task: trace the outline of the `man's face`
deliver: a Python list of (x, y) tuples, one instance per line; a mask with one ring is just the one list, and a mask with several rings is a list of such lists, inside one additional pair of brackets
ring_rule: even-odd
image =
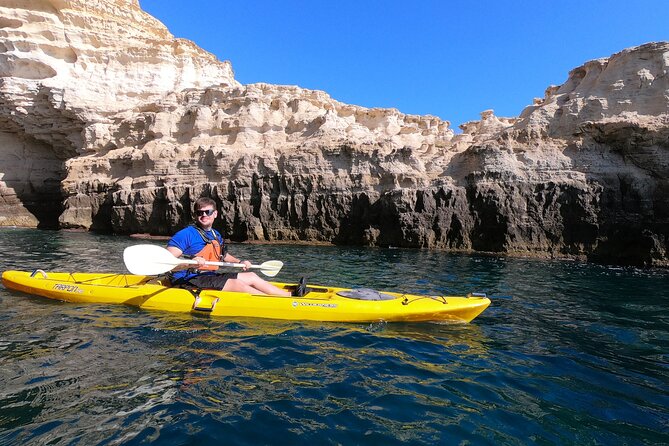
[(201, 208), (195, 211), (196, 217), (199, 222), (205, 225), (211, 223), (215, 219), (217, 215), (217, 211), (210, 205), (206, 205)]

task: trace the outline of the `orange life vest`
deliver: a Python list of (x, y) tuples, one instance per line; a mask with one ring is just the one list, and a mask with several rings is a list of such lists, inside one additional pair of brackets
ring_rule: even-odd
[[(223, 251), (219, 240), (213, 239), (209, 239), (203, 230), (196, 226), (196, 228), (205, 242), (204, 248), (197, 253), (194, 257), (203, 257), (207, 261), (219, 262), (222, 261)], [(205, 270), (214, 271), (219, 269), (219, 267), (215, 265), (204, 265), (196, 269), (201, 270)]]

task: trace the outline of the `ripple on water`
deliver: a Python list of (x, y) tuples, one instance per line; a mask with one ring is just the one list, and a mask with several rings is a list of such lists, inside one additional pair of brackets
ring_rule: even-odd
[[(462, 256), (427, 251), (318, 247), (234, 245), (235, 253), (254, 259), (282, 259), (286, 264), (279, 279), (287, 281), (306, 274), (312, 283), (456, 294), (482, 290), (494, 296), (492, 306), (472, 324), (341, 324), (241, 319), (219, 320), (116, 307), (63, 304), (0, 289), (0, 444), (221, 444), (436, 444), (668, 444), (666, 409), (669, 405), (667, 348), (669, 344), (669, 300), (666, 271), (611, 268), (568, 262)], [(0, 260), (4, 268), (64, 270), (123, 271), (120, 252), (135, 240), (78, 233), (0, 230)]]

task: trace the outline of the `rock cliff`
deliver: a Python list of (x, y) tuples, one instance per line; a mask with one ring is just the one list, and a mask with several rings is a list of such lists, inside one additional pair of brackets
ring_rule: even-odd
[(233, 240), (302, 241), (480, 251), (545, 256), (573, 256), (625, 264), (669, 265), (669, 76), (669, 43), (649, 43), (576, 67), (562, 86), (552, 86), (517, 118), (499, 118), (491, 111), (482, 112), (481, 120), (465, 124), (457, 135), (438, 117), (405, 115), (394, 109), (370, 109), (336, 102), (325, 93), (296, 87), (262, 84), (242, 85), (235, 81), (231, 66), (185, 40), (174, 38), (163, 25), (142, 11), (136, 0), (0, 0), (0, 224), (88, 229), (107, 232), (169, 234), (191, 221), (191, 202), (204, 193), (218, 200), (223, 210), (219, 227)]

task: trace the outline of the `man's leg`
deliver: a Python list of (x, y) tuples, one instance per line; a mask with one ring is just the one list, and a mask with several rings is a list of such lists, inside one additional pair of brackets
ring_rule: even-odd
[[(239, 273), (236, 280), (227, 280), (224, 290), (236, 291), (255, 292), (259, 291), (264, 294), (283, 296), (291, 296), (290, 291), (284, 290), (275, 286), (261, 278), (256, 274), (252, 272), (245, 272)], [(246, 288), (236, 282), (241, 282), (245, 285), (253, 288), (253, 291), (246, 291)], [(228, 286), (235, 287), (235, 288), (239, 287), (240, 289), (229, 289)]]
[[(228, 279), (225, 283), (224, 287), (222, 288), (224, 291), (243, 292), (251, 294), (258, 294), (259, 290), (248, 284), (239, 279)], [(266, 292), (262, 294), (267, 294)]]

